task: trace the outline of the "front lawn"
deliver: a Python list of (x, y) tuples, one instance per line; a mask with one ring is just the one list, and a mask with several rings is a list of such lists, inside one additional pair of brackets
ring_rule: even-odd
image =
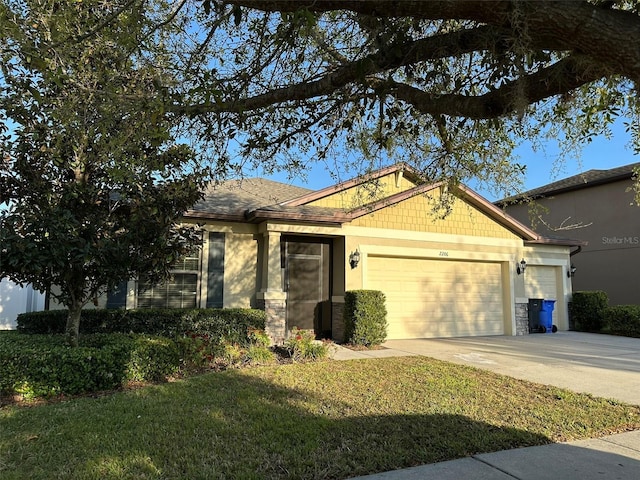
[(91, 479), (342, 478), (462, 457), (476, 453), (596, 436), (640, 427), (640, 408), (551, 387), (536, 385), (476, 369), (421, 357), (398, 358), (283, 365), (226, 371), (104, 396), (30, 407), (10, 406), (0, 409), (0, 479)]

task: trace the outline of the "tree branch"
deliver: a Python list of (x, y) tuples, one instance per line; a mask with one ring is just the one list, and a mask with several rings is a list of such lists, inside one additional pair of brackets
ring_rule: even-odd
[(329, 94), (355, 81), (362, 80), (368, 76), (378, 73), (423, 61), (467, 53), (492, 47), (503, 38), (504, 30), (484, 26), (471, 29), (444, 34), (413, 41), (377, 52), (364, 58), (338, 68), (318, 80), (311, 82), (303, 82), (286, 87), (278, 88), (257, 96), (235, 101), (187, 106), (178, 105), (173, 108), (173, 112), (194, 115), (212, 112), (244, 112), (266, 107), (276, 103), (305, 100)]
[(375, 78), (369, 79), (372, 86), (388, 89), (388, 93), (398, 99), (410, 104), (422, 113), (433, 115), (446, 115), (464, 117), (472, 119), (482, 119), (495, 118), (522, 110), (526, 106), (547, 98), (565, 93), (605, 76), (607, 72), (582, 58), (568, 57), (550, 66), (532, 74), (507, 83), (495, 90), (480, 96), (470, 96), (454, 94), (442, 95), (434, 95), (406, 84), (385, 81)]
[[(430, 20), (469, 20), (515, 30), (514, 19), (525, 20), (527, 34), (535, 41), (544, 37), (555, 45), (549, 48), (573, 51), (587, 55), (634, 81), (640, 82), (640, 16), (633, 12), (603, 8), (586, 1), (516, 0), (491, 1), (481, 0), (416, 0), (410, 1), (374, 0), (347, 1), (343, 0), (228, 0), (231, 4), (267, 12), (291, 12), (303, 9), (319, 13), (337, 10), (345, 10), (360, 14), (391, 18), (403, 17)], [(620, 45), (634, 45), (636, 48), (619, 48)]]

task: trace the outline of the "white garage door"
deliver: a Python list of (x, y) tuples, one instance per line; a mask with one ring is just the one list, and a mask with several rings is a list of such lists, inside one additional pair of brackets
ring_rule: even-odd
[[(524, 279), (525, 285), (525, 294), (527, 298), (536, 298), (548, 300), (557, 300), (556, 275), (556, 269), (559, 267), (545, 266), (527, 266)], [(557, 326), (557, 311), (554, 307), (553, 318), (553, 324)]]
[(395, 339), (491, 335), (500, 335), (504, 333), (501, 269), (500, 264), (426, 259), (369, 256), (367, 260), (367, 289), (382, 290), (386, 294), (389, 326), (387, 339)]

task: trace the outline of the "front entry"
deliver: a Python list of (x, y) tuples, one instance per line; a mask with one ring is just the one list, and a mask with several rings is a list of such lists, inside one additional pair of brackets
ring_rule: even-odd
[(285, 290), (287, 294), (286, 313), (287, 331), (296, 327), (307, 330), (313, 330), (318, 338), (331, 338), (331, 287), (330, 283), (331, 253), (331, 243), (329, 239), (297, 237), (283, 237), (282, 243), (285, 272)]

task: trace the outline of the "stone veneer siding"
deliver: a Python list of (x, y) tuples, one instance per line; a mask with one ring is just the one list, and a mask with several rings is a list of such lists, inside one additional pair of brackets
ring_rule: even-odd
[(341, 343), (345, 341), (344, 334), (345, 336), (344, 319), (343, 315), (344, 307), (344, 302), (337, 302), (333, 301), (332, 304), (332, 339), (336, 342)]
[(516, 329), (516, 335), (525, 335), (529, 334), (528, 308), (528, 304), (524, 303), (515, 303)]
[(265, 328), (266, 333), (271, 337), (274, 343), (279, 344), (283, 343), (286, 337), (286, 300), (273, 300), (257, 299), (257, 307), (265, 311), (266, 315)]

